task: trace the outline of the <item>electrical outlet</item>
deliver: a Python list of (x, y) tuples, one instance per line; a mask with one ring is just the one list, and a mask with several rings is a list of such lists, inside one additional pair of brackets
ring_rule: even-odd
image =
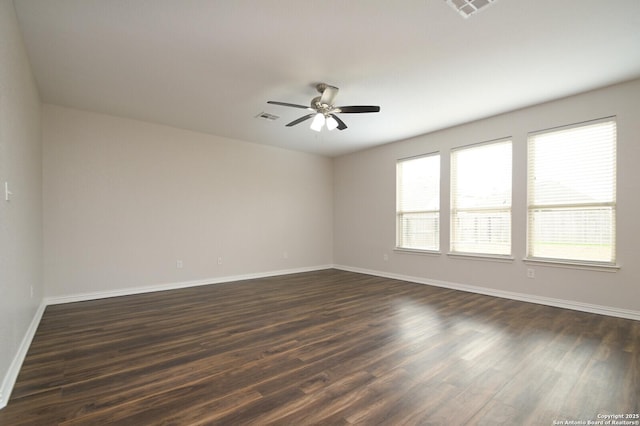
[(217, 263), (218, 265), (222, 265), (223, 261), (223, 258), (222, 257), (218, 257), (217, 259)]
[(283, 253), (283, 257), (284, 259), (288, 259), (289, 257), (289, 255), (287, 251), (284, 251)]
[(181, 260), (177, 260), (176, 262), (176, 266), (178, 269), (182, 269), (183, 267), (183, 261)]
[(531, 268), (528, 268), (527, 271), (527, 278), (534, 279), (535, 277), (535, 270)]
[(384, 255), (383, 253), (383, 259), (384, 261), (388, 261), (389, 260), (388, 256), (389, 255), (385, 253)]

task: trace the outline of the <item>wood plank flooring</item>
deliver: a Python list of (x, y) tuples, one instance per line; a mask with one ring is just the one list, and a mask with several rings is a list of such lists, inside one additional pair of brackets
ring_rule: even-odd
[(640, 414), (640, 322), (584, 313), (335, 270), (321, 271), (47, 307), (7, 407), (0, 411), (0, 425), (211, 425), (277, 424), (486, 425), (552, 425), (554, 421), (597, 421), (599, 414)]

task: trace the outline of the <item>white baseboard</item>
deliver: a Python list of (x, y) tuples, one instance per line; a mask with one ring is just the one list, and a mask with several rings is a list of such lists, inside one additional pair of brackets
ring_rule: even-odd
[(34, 337), (47, 304), (43, 302), (38, 307), (13, 359), (11, 364), (2, 381), (0, 389), (0, 409), (4, 408), (7, 404), (9, 400), (21, 368), (31, 343)]
[(166, 283), (147, 286), (95, 292), (68, 295), (45, 297), (45, 305), (51, 305), (69, 303), (123, 296), (184, 288), (254, 279), (298, 273), (309, 272), (333, 268), (333, 265), (320, 265), (315, 266), (247, 274), (210, 278), (190, 281), (171, 283)]
[(590, 304), (569, 300), (551, 298), (521, 293), (511, 292), (469, 285), (405, 275), (342, 265), (333, 265), (335, 269), (372, 275), (387, 278), (451, 289), (497, 297), (526, 302), (598, 314), (640, 321), (640, 311), (629, 310), (606, 306)]

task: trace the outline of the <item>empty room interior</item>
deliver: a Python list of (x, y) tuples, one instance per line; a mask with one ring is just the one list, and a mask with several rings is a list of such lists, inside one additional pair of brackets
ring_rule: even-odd
[(640, 425), (640, 2), (636, 0), (438, 0), (264, 1), (139, 0), (0, 0), (0, 425), (205, 424), (563, 425), (568, 424)]

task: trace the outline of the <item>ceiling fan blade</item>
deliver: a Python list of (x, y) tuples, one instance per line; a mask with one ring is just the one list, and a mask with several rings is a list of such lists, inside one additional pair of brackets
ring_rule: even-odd
[(328, 85), (324, 85), (324, 88), (320, 99), (320, 103), (328, 105), (333, 105), (334, 100), (339, 90), (337, 87), (332, 86)]
[(310, 107), (296, 104), (282, 102), (274, 101), (267, 101), (267, 103), (276, 105), (292, 107), (303, 109), (311, 109)]
[(312, 113), (305, 116), (299, 118), (287, 124), (286, 123), (286, 127), (290, 127), (298, 124), (306, 120), (307, 120), (316, 115), (316, 113)]
[(334, 118), (338, 123), (337, 129), (339, 130), (343, 130), (347, 128), (347, 126), (338, 116), (334, 114), (330, 114), (330, 116)]
[(342, 106), (336, 108), (334, 112), (341, 113), (366, 113), (379, 112), (381, 107), (377, 106)]

